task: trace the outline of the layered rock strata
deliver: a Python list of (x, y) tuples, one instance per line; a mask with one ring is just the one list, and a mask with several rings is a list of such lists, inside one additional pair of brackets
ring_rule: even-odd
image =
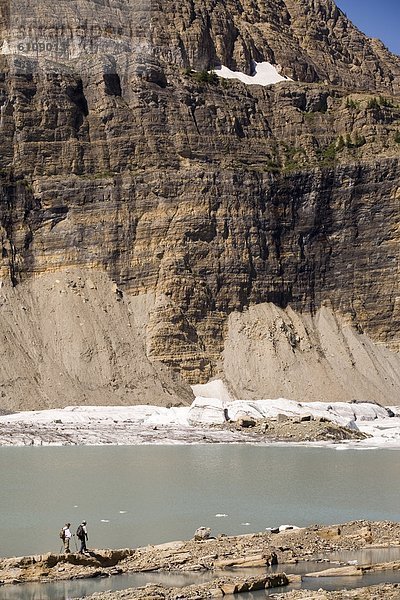
[[(400, 338), (399, 248), (400, 196), (399, 165), (399, 59), (358, 32), (330, 0), (315, 2), (270, 1), (266, 5), (199, 2), (142, 6), (138, 17), (128, 4), (120, 14), (111, 3), (104, 14), (104, 24), (114, 15), (120, 24), (130, 14), (132, 47), (119, 49), (111, 63), (104, 39), (90, 54), (78, 34), (77, 13), (67, 12), (58, 35), (68, 30), (74, 52), (65, 58), (13, 53), (2, 48), (0, 91), (2, 140), (0, 208), (1, 238), (1, 278), (12, 284), (70, 267), (103, 270), (129, 295), (152, 294), (155, 299), (146, 321), (145, 354), (152, 361), (160, 361), (195, 384), (218, 372), (228, 315), (264, 301), (312, 314), (326, 302), (356, 328), (397, 352)], [(280, 63), (283, 73), (297, 80), (266, 88), (199, 77), (191, 68), (204, 69), (222, 64), (251, 73), (252, 60)], [(10, 24), (0, 33), (10, 48), (21, 31), (36, 24), (21, 17), (18, 30)], [(81, 2), (79, 14), (94, 19), (90, 3)], [(127, 34), (125, 29), (109, 35), (119, 41)]]
[(366, 38), (347, 18), (332, 0), (318, 0), (314, 3), (307, 0), (271, 0), (267, 2), (243, 0), (239, 1), (209, 2), (202, 0), (182, 2), (170, 1), (156, 3), (156, 10), (152, 16), (154, 25), (151, 40), (156, 57), (162, 62), (185, 67), (191, 66), (196, 69), (209, 69), (221, 64), (250, 74), (252, 61), (260, 62), (267, 61), (280, 66), (283, 74), (298, 81), (307, 82), (325, 82), (354, 89), (377, 89), (398, 93), (400, 70), (398, 57), (393, 56), (379, 40)]

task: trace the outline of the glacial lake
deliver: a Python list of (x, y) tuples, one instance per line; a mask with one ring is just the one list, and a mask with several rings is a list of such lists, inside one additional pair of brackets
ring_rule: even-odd
[(71, 522), (73, 532), (83, 518), (88, 521), (89, 548), (114, 548), (133, 547), (191, 538), (197, 526), (210, 526), (213, 535), (255, 532), (283, 524), (302, 526), (318, 523), (331, 524), (357, 519), (388, 520), (398, 521), (400, 517), (400, 454), (398, 450), (382, 449), (358, 450), (285, 446), (212, 445), (61, 447), (0, 447), (0, 556), (11, 556), (60, 551), (61, 543), (57, 534), (66, 521)]

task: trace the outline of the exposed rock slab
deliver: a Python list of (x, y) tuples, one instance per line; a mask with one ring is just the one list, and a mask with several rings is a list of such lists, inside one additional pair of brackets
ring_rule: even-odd
[(381, 585), (371, 586), (350, 590), (328, 591), (322, 590), (314, 591), (306, 590), (289, 592), (278, 596), (282, 600), (343, 600), (344, 592), (346, 595), (346, 599), (353, 600), (396, 600), (399, 596), (399, 584), (383, 584)]
[(304, 575), (306, 577), (346, 577), (361, 576), (367, 573), (371, 573), (384, 570), (400, 570), (400, 561), (393, 561), (388, 563), (369, 565), (352, 565), (339, 567), (329, 568), (322, 571), (318, 571)]
[(176, 600), (177, 598), (198, 600), (212, 598), (220, 598), (227, 595), (240, 594), (279, 587), (282, 587), (288, 584), (288, 579), (284, 573), (267, 576), (239, 577), (230, 577), (218, 578), (209, 583), (198, 585), (187, 586), (183, 588), (170, 588), (160, 585), (154, 585), (150, 584), (141, 588), (124, 590), (123, 592), (115, 592), (97, 593), (85, 598), (90, 598), (94, 600), (117, 600), (118, 598), (150, 600)]
[[(157, 571), (208, 571), (216, 572), (227, 569), (253, 568), (262, 562), (263, 569), (272, 564), (286, 565), (285, 572), (290, 574), (290, 563), (322, 556), (328, 561), (331, 553), (343, 550), (355, 550), (374, 547), (390, 547), (397, 546), (400, 532), (400, 523), (382, 522), (353, 521), (345, 524), (332, 526), (316, 526), (305, 528), (285, 528), (275, 533), (271, 531), (237, 536), (222, 536), (199, 541), (194, 540), (172, 542), (168, 544), (154, 545), (134, 549), (112, 550), (92, 550), (88, 557), (77, 554), (61, 555), (50, 554), (28, 557), (0, 559), (0, 579), (4, 584), (20, 582), (61, 580), (98, 575), (106, 576), (118, 573)], [(398, 563), (388, 563), (387, 568), (398, 568)]]

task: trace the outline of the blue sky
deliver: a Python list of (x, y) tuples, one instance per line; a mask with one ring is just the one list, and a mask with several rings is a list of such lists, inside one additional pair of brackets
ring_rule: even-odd
[(400, 0), (335, 0), (337, 5), (358, 28), (370, 37), (379, 37), (389, 49), (393, 52), (400, 55)]

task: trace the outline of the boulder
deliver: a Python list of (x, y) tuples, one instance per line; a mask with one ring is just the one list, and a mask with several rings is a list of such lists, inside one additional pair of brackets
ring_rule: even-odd
[(285, 573), (279, 573), (277, 574), (268, 576), (267, 579), (265, 586), (266, 589), (274, 587), (278, 587), (285, 586), (289, 584), (289, 582), (288, 578)]
[(202, 526), (197, 529), (196, 530), (194, 534), (194, 540), (197, 541), (206, 540), (210, 538), (211, 533), (211, 529), (207, 527)]
[(224, 596), (225, 595), (231, 595), (237, 593), (237, 587), (235, 583), (225, 583), (220, 585), (220, 589), (222, 590)]
[(279, 413), (276, 418), (277, 418), (278, 423), (285, 422), (289, 420), (289, 416), (283, 413)]
[(257, 422), (254, 418), (243, 415), (238, 415), (236, 419), (236, 421), (239, 426), (243, 428), (251, 428), (256, 426)]
[(313, 416), (310, 414), (305, 414), (300, 416), (300, 422), (309, 422), (313, 420)]
[(262, 405), (257, 401), (247, 401), (239, 400), (235, 401), (226, 403), (227, 413), (230, 421), (237, 421), (241, 418), (251, 419), (255, 421), (262, 419), (264, 415), (262, 411)]

